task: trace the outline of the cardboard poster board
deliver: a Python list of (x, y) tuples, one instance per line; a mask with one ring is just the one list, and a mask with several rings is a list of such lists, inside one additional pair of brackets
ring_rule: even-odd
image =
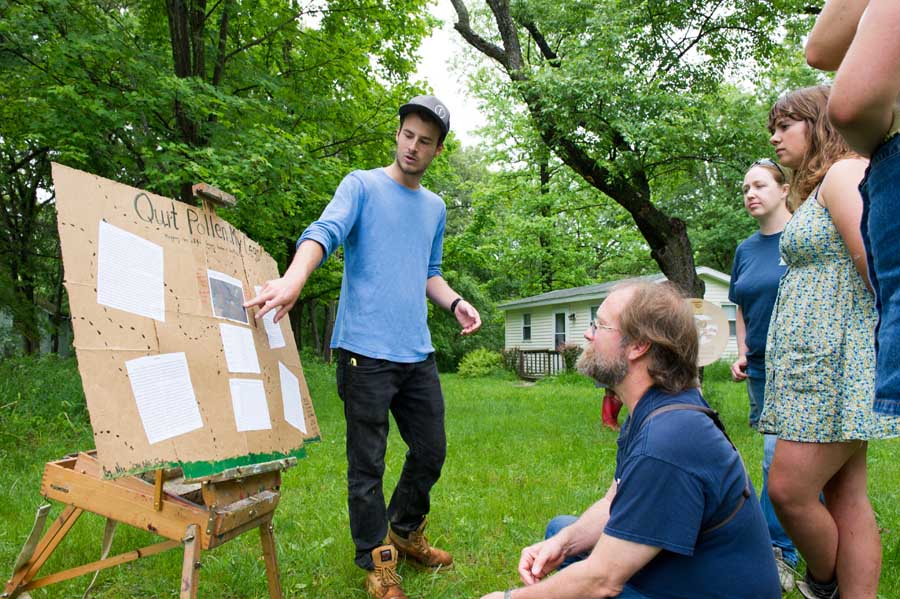
[(278, 277), (277, 264), (261, 247), (209, 209), (186, 204), (53, 163), (60, 239), (77, 356), (103, 476), (112, 478), (168, 466), (181, 466), (189, 479), (214, 474), (230, 468), (303, 454), (303, 441), (319, 439), (319, 428), (287, 318), (276, 324), (255, 319), (240, 306), (264, 281)]

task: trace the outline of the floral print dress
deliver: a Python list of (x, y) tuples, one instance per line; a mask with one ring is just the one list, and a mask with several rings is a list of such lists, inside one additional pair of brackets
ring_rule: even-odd
[(781, 280), (767, 339), (765, 402), (759, 424), (760, 432), (775, 433), (781, 439), (805, 442), (831, 442), (900, 436), (900, 418), (876, 416), (873, 411), (875, 366), (874, 331), (877, 318), (873, 296), (854, 267), (850, 254), (827, 209), (817, 201), (817, 189), (798, 209), (785, 228), (781, 238), (780, 251), (789, 268)]

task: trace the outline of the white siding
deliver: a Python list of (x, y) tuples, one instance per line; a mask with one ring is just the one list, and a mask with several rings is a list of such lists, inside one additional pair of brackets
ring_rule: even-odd
[[(530, 308), (521, 308), (505, 311), (506, 322), (505, 333), (505, 348), (510, 349), (516, 347), (523, 350), (533, 350), (542, 349), (551, 350), (556, 349), (554, 342), (555, 336), (555, 318), (557, 313), (565, 313), (566, 331), (566, 343), (580, 345), (584, 340), (583, 335), (590, 322), (589, 313), (590, 307), (598, 305), (602, 301), (598, 299), (587, 302), (562, 303), (550, 306), (542, 306)], [(522, 315), (531, 313), (531, 341), (522, 341)], [(573, 321), (571, 317), (573, 313), (575, 317)]]
[[(556, 350), (554, 343), (555, 323), (555, 314), (563, 311), (566, 315), (566, 341), (570, 344), (581, 345), (584, 341), (583, 335), (593, 317), (590, 308), (599, 305), (603, 298), (577, 301), (563, 301), (557, 304), (527, 308), (517, 308), (505, 311), (506, 322), (505, 341), (505, 348), (510, 349), (516, 347), (523, 350)], [(706, 284), (705, 299), (719, 306), (732, 306), (728, 299), (728, 284), (716, 278), (705, 274), (700, 276)], [(522, 315), (526, 313), (531, 314), (531, 339), (528, 343), (522, 340)], [(737, 355), (736, 339), (731, 335), (723, 353), (722, 359), (733, 360)], [(571, 319), (573, 313), (575, 318)]]

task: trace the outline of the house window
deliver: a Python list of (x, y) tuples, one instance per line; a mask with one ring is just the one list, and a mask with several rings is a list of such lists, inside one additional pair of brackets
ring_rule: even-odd
[(522, 315), (522, 337), (523, 341), (531, 341), (531, 313), (526, 313)]
[(556, 348), (566, 343), (566, 313), (555, 313), (555, 326), (554, 347)]
[(597, 310), (599, 309), (599, 305), (594, 305), (589, 307), (588, 322), (589, 323), (595, 319), (596, 317)]
[(728, 319), (729, 327), (729, 336), (733, 337), (736, 336), (736, 306), (733, 304), (723, 304), (722, 308), (726, 315)]

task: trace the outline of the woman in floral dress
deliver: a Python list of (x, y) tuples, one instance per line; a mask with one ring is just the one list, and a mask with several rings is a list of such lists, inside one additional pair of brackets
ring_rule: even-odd
[(779, 162), (795, 170), (789, 200), (796, 212), (781, 236), (781, 253), (788, 266), (779, 289), (767, 340), (766, 395), (759, 431), (779, 436), (767, 486), (779, 519), (807, 562), (807, 573), (800, 590), (808, 597), (839, 597), (839, 592), (847, 597), (876, 597), (881, 565), (880, 536), (866, 488), (866, 453), (868, 440), (900, 435), (900, 419), (876, 416), (872, 411), (874, 371), (874, 331), (877, 315), (868, 282), (864, 248), (860, 234), (861, 198), (857, 189), (868, 162), (854, 154), (827, 120), (826, 109), (829, 87), (820, 86), (796, 90), (781, 98), (770, 111), (769, 127)]

